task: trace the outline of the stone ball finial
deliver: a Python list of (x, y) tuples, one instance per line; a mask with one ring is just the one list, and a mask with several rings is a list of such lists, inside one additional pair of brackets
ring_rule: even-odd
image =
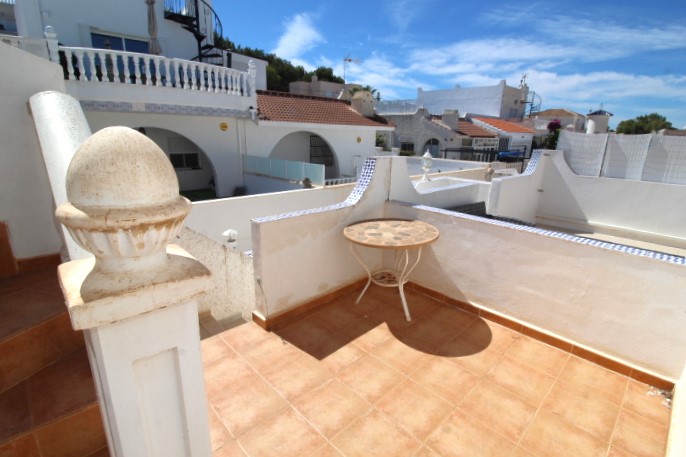
[(179, 189), (178, 180), (172, 165), (162, 150), (149, 138), (135, 130), (124, 127), (108, 127), (96, 133), (83, 142), (75, 154), (68, 168), (66, 182), (68, 201), (77, 207), (86, 210), (91, 207), (128, 208), (139, 206), (156, 206), (171, 203), (179, 197)]
[(57, 219), (65, 225), (77, 243), (96, 256), (95, 270), (119, 271), (134, 270), (164, 263), (166, 255), (165, 247), (177, 236), (191, 207), (190, 202), (179, 194), (178, 180), (170, 162), (164, 153), (154, 142), (135, 130), (124, 127), (109, 127), (95, 133), (85, 141), (76, 152), (68, 168), (66, 182), (68, 203), (60, 206), (56, 212)]

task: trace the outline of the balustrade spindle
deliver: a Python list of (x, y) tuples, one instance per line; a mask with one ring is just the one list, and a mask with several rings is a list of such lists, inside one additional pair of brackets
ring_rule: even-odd
[(163, 84), (165, 87), (169, 86), (173, 87), (174, 80), (173, 82), (172, 78), (173, 72), (172, 73), (172, 68), (173, 66), (171, 60), (165, 59), (163, 65), (165, 69), (165, 78), (163, 82)]
[[(116, 54), (112, 53), (112, 68), (113, 82), (118, 84), (121, 83), (121, 78), (119, 74), (119, 56)], [(124, 61), (124, 57), (122, 57), (122, 64)]]
[(189, 85), (188, 89), (192, 91), (196, 90), (195, 83), (196, 85), (195, 76), (195, 71), (196, 67), (194, 63), (189, 63), (188, 66), (188, 73)]
[(134, 56), (133, 58), (135, 77), (135, 84), (138, 85), (143, 85), (143, 83), (141, 79), (140, 64), (139, 58)]
[(150, 60), (149, 56), (144, 56), (143, 58), (142, 56), (143, 68), (143, 75), (145, 80), (145, 84), (146, 86), (150, 86), (152, 85), (151, 76), (152, 72), (150, 70)]
[(124, 71), (125, 78), (124, 81), (125, 84), (130, 84), (132, 83), (131, 79), (129, 63), (129, 57), (125, 56), (122, 56), (122, 60)]
[(87, 81), (84, 65), (83, 63), (84, 53), (83, 51), (76, 51), (77, 63), (79, 71), (79, 79)]
[(64, 49), (64, 52), (68, 77), (69, 81), (75, 81), (76, 79), (74, 68), (72, 61), (73, 59), (73, 55), (72, 51), (68, 49)]

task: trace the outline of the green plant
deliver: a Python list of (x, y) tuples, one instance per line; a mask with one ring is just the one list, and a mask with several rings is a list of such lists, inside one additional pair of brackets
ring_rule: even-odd
[(401, 150), (399, 153), (400, 156), (415, 156), (415, 152), (410, 150)]
[(380, 147), (384, 147), (385, 149), (385, 137), (383, 134), (377, 133), (376, 135), (375, 142), (375, 146)]

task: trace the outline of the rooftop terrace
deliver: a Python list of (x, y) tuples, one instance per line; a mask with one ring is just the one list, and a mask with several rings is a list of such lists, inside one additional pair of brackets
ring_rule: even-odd
[[(413, 290), (407, 291), (414, 319), (406, 323), (396, 291), (373, 286), (358, 306), (354, 304), (357, 291), (338, 297), (272, 334), (248, 322), (204, 339), (202, 345), (214, 456), (287, 456), (546, 456), (664, 456), (670, 412), (658, 390), (490, 320), (446, 304)], [(224, 329), (207, 318), (201, 320), (204, 332)]]

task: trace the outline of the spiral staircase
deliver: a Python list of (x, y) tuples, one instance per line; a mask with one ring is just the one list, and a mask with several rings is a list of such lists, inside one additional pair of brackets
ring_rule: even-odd
[(226, 59), (230, 59), (230, 53), (225, 53), (215, 46), (215, 37), (223, 37), (223, 28), (220, 19), (212, 7), (203, 0), (165, 0), (164, 9), (164, 18), (178, 23), (186, 30), (192, 33), (197, 42), (198, 54), (192, 60), (214, 64), (230, 66), (230, 61), (225, 62), (225, 55), (227, 55)]

